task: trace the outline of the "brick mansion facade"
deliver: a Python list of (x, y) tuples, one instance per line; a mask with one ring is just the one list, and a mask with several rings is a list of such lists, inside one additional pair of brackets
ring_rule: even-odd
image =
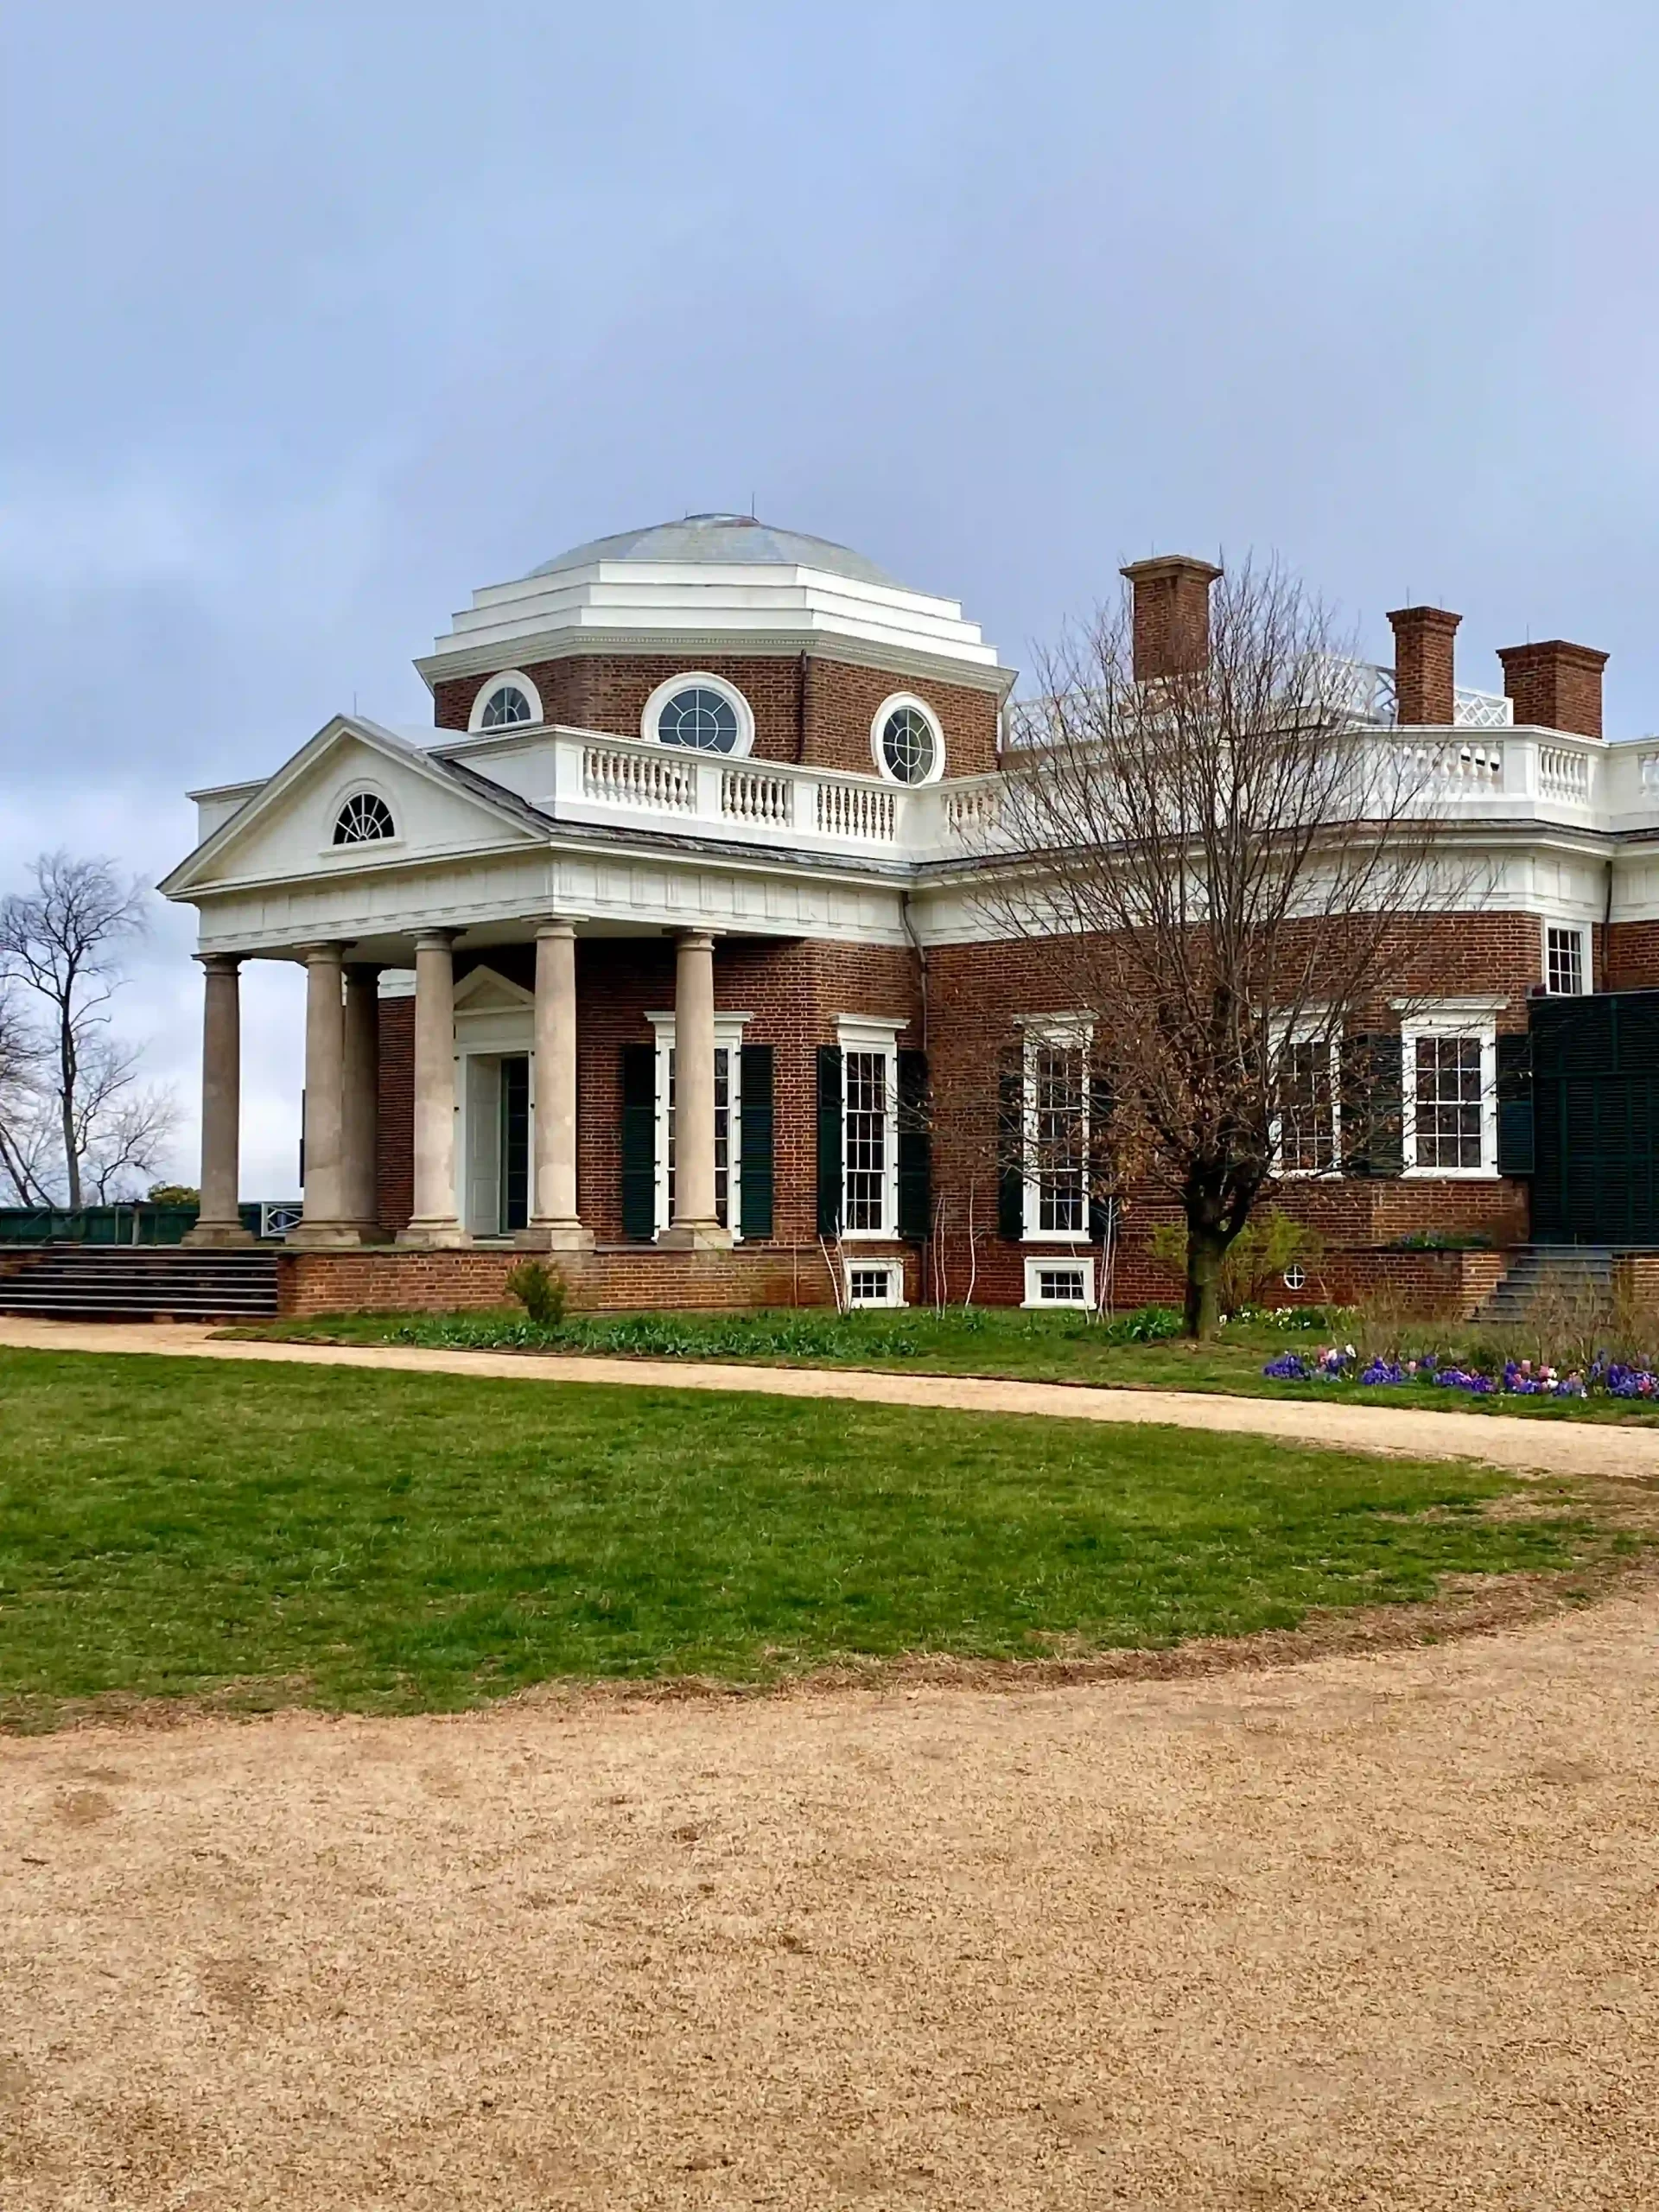
[[(1083, 1185), (1020, 1154), (1020, 1138), (1077, 1039), (1039, 944), (1000, 935), (976, 889), (997, 804), (1013, 674), (954, 601), (908, 589), (850, 550), (737, 516), (701, 516), (580, 547), (518, 581), (481, 590), (423, 661), (435, 727), (415, 733), (339, 715), (270, 777), (197, 793), (201, 841), (162, 888), (199, 908), (205, 990), (201, 1244), (238, 1242), (239, 973), (249, 959), (301, 961), (306, 967), (304, 1211), (289, 1239), (289, 1303), (316, 1308), (493, 1303), (525, 1249), (555, 1255), (583, 1305), (898, 1304), (938, 1294), (1029, 1306), (1092, 1301), (1101, 1287), (1101, 1213)], [(1480, 859), (1483, 896), (1440, 918), (1398, 990), (1402, 1123), (1395, 1154), (1349, 1173), (1334, 1128), (1317, 1173), (1285, 1178), (1274, 1201), (1320, 1228), (1332, 1294), (1351, 1294), (1390, 1274), (1431, 1295), (1452, 1259), (1406, 1249), (1426, 1231), (1466, 1232), (1502, 1249), (1536, 1234), (1659, 1243), (1659, 1224), (1617, 1198), (1653, 1145), (1637, 1121), (1641, 993), (1659, 981), (1659, 744), (1608, 743), (1601, 726), (1601, 653), (1556, 640), (1503, 652), (1502, 693), (1459, 686), (1452, 614), (1413, 607), (1393, 613), (1393, 664), (1356, 671), (1355, 719), (1416, 747), (1434, 786), (1437, 831)], [(1200, 614), (1213, 569), (1173, 556), (1131, 565), (1137, 672), (1153, 677)], [(1145, 1241), (1173, 1205), (1149, 1193), (1122, 1215), (1114, 1294), (1119, 1304), (1172, 1294)], [(1000, 1150), (950, 1119), (988, 1082), (1004, 1094)], [(1540, 1030), (1540, 1004), (1574, 1000), (1609, 1009), (1560, 1048)], [(1585, 1169), (1584, 1114), (1594, 1122), (1592, 1190)]]

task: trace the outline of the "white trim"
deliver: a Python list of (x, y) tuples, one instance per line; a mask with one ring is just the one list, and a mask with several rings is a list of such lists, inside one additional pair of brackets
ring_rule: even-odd
[[(887, 781), (904, 789), (919, 789), (940, 780), (945, 766), (945, 742), (940, 719), (926, 701), (912, 692), (901, 691), (890, 695), (880, 706), (870, 725), (871, 753), (878, 773)], [(930, 728), (933, 741), (933, 761), (929, 773), (912, 783), (906, 783), (893, 774), (885, 757), (882, 738), (886, 724), (892, 715), (903, 708), (917, 712)]]
[[(842, 1185), (840, 1205), (842, 1243), (892, 1242), (897, 1235), (898, 1195), (898, 1100), (897, 1035), (908, 1023), (903, 1019), (840, 1015), (836, 1021), (837, 1039), (842, 1055)], [(847, 1225), (847, 1099), (846, 1060), (849, 1053), (871, 1054), (883, 1059), (885, 1102), (881, 1223), (875, 1228), (854, 1229)]]
[[(641, 715), (640, 734), (647, 741), (662, 745), (658, 727), (660, 714), (671, 699), (683, 690), (693, 687), (714, 690), (733, 708), (737, 721), (737, 741), (731, 753), (711, 752), (703, 756), (714, 760), (728, 760), (749, 756), (753, 748), (755, 732), (753, 712), (744, 694), (728, 680), (708, 671), (693, 669), (679, 671), (659, 685), (649, 696)], [(699, 757), (697, 749), (675, 746), (668, 749)]]
[[(1095, 1302), (1095, 1260), (1092, 1255), (1063, 1251), (1047, 1255), (1028, 1255), (1025, 1257), (1023, 1310), (1064, 1310), (1092, 1312)], [(1082, 1295), (1077, 1299), (1044, 1298), (1040, 1294), (1040, 1275), (1057, 1272), (1077, 1273), (1081, 1278)]]
[(1292, 1046), (1319, 1043), (1325, 1037), (1328, 1048), (1332, 1160), (1329, 1168), (1286, 1167), (1282, 1163), (1282, 1117), (1272, 1116), (1269, 1127), (1269, 1154), (1273, 1174), (1280, 1180), (1340, 1180), (1343, 1172), (1341, 1083), (1342, 1032), (1329, 1028), (1333, 1017), (1329, 1007), (1305, 1007), (1301, 1015), (1290, 1022), (1281, 1017), (1270, 1020), (1270, 1044), (1281, 1084), (1285, 1072), (1283, 1056)]
[[(1077, 1014), (1020, 1016), (1024, 1034), (1021, 1046), (1021, 1238), (1027, 1243), (1089, 1243), (1090, 1198), (1088, 1162), (1091, 1135), (1090, 1084), (1088, 1058), (1095, 1028), (1091, 1018)], [(1034, 1166), (1038, 1156), (1037, 1105), (1034, 1075), (1035, 1052), (1053, 1046), (1076, 1051), (1083, 1056), (1081, 1131), (1084, 1167), (1082, 1227), (1071, 1232), (1040, 1227), (1041, 1180)]]
[[(896, 1309), (906, 1307), (904, 1263), (899, 1258), (843, 1257), (843, 1284), (849, 1310)], [(853, 1281), (855, 1272), (867, 1275), (879, 1273), (886, 1276), (887, 1294), (878, 1297), (854, 1297)]]
[[(715, 1017), (715, 1050), (728, 1052), (728, 1228), (734, 1243), (741, 1241), (741, 1055), (745, 1027), (754, 1017), (748, 1012), (717, 1011)], [(655, 1236), (659, 1236), (671, 1225), (668, 1170), (668, 1111), (670, 1057), (674, 1048), (676, 1024), (673, 1012), (647, 1013), (654, 1034), (653, 1176)]]
[[(1541, 919), (1540, 938), (1541, 978), (1550, 995), (1583, 995), (1590, 994), (1593, 988), (1592, 931), (1586, 923), (1544, 916)], [(1577, 994), (1549, 991), (1549, 939), (1552, 931), (1574, 936), (1579, 942), (1580, 987)]]
[[(1413, 1179), (1469, 1181), (1497, 1179), (1497, 1030), (1493, 1016), (1508, 1001), (1450, 999), (1420, 1003), (1402, 1024), (1402, 1177)], [(1477, 1167), (1419, 1166), (1416, 1158), (1416, 1046), (1419, 1038), (1469, 1036), (1478, 1038), (1480, 1048), (1480, 1165)]]
[[(468, 732), (494, 736), (524, 731), (543, 725), (545, 719), (538, 687), (518, 669), (507, 669), (490, 674), (476, 695), (469, 712)], [(490, 699), (503, 685), (511, 685), (521, 690), (531, 709), (530, 721), (493, 726), (486, 731), (482, 719)]]

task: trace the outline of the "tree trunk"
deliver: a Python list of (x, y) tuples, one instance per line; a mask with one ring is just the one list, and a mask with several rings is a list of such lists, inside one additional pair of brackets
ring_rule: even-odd
[(1195, 1339), (1206, 1339), (1216, 1335), (1221, 1318), (1221, 1268), (1228, 1242), (1218, 1223), (1189, 1214), (1187, 1223), (1187, 1266), (1184, 1317), (1185, 1335)]
[(67, 1018), (60, 1020), (60, 1122), (65, 1154), (67, 1205), (71, 1211), (79, 1211), (82, 1202), (80, 1159), (76, 1140), (75, 1096), (77, 1083), (76, 1058), (73, 1038)]

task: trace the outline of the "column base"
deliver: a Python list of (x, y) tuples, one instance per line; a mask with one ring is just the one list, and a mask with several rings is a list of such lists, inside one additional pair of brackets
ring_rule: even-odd
[(196, 1225), (188, 1231), (181, 1241), (182, 1245), (200, 1249), (234, 1249), (253, 1246), (258, 1240), (240, 1221), (199, 1221)]
[(676, 1223), (660, 1233), (656, 1241), (658, 1249), (680, 1251), (729, 1250), (734, 1243), (731, 1232), (715, 1221)]
[(455, 1249), (471, 1246), (474, 1239), (456, 1217), (412, 1218), (397, 1236), (396, 1242), (398, 1246), (419, 1249)]
[(518, 1248), (531, 1250), (575, 1253), (591, 1252), (594, 1247), (594, 1235), (578, 1220), (532, 1222), (515, 1233), (513, 1242)]
[(302, 1221), (284, 1239), (286, 1249), (302, 1250), (353, 1249), (359, 1248), (365, 1240), (359, 1224), (344, 1220)]

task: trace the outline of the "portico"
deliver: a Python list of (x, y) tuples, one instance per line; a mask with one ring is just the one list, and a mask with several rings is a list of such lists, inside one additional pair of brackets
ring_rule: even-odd
[[(456, 929), (423, 930), (413, 938), (413, 1214), (395, 1234), (400, 1246), (439, 1250), (505, 1235), (524, 1249), (575, 1255), (592, 1250), (596, 1238), (579, 1213), (576, 923), (550, 915), (525, 921), (524, 938), (534, 949), (534, 988), (521, 1051), (497, 1017), (480, 1049), (468, 1048), (469, 1009), (456, 998)], [(306, 967), (302, 1219), (287, 1241), (296, 1250), (344, 1250), (393, 1241), (381, 1222), (377, 1185), (381, 974), (396, 959), (352, 960), (350, 943), (334, 938), (296, 946), (290, 956)], [(663, 1250), (724, 1250), (733, 1238), (716, 1210), (716, 1030), (714, 934), (690, 930), (677, 934), (675, 950), (674, 1201), (671, 1221), (655, 1240)], [(238, 955), (213, 954), (203, 959), (202, 1215), (194, 1242), (226, 1244), (249, 1240), (236, 1215), (240, 1078)], [(520, 1224), (487, 1212), (468, 1195), (476, 1182), (505, 1173), (496, 1121), (501, 1091), (486, 1094), (473, 1064), (487, 1058), (496, 1077), (510, 1060), (528, 1061), (525, 1217)]]

